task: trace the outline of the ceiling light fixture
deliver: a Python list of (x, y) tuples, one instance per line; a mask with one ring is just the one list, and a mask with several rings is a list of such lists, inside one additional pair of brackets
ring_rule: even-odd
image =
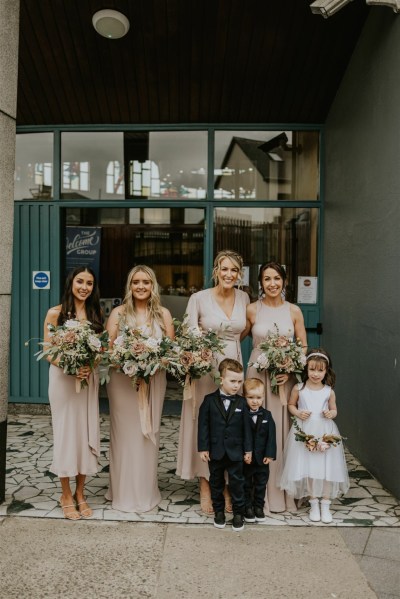
[(92, 20), (93, 27), (100, 35), (109, 39), (118, 39), (124, 37), (127, 33), (130, 27), (129, 21), (125, 15), (117, 11), (109, 9), (105, 9), (97, 12), (93, 15)]

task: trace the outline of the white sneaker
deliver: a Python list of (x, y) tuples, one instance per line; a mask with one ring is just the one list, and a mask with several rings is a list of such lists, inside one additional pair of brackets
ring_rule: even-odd
[(333, 518), (329, 508), (332, 501), (328, 500), (321, 500), (321, 521), (324, 523), (331, 523), (333, 520)]
[(319, 503), (319, 499), (317, 498), (315, 499), (310, 499), (309, 501), (311, 509), (310, 510), (309, 515), (309, 519), (314, 522), (318, 522), (322, 519), (321, 518)]

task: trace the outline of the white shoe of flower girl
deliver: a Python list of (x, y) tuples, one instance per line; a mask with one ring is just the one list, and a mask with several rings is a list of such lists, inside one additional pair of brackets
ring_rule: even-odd
[(309, 519), (314, 522), (319, 522), (321, 519), (319, 503), (319, 499), (317, 498), (315, 499), (310, 499), (309, 501), (311, 508), (309, 514)]
[(328, 500), (321, 500), (321, 521), (324, 523), (331, 523), (333, 520), (333, 518), (329, 508), (332, 501)]

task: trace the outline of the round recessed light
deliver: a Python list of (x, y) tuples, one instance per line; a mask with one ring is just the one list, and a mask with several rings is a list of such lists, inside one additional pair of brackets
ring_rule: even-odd
[(95, 29), (100, 35), (110, 39), (116, 39), (121, 38), (126, 35), (130, 27), (129, 21), (125, 15), (117, 11), (109, 9), (104, 9), (95, 13), (92, 18), (92, 22)]

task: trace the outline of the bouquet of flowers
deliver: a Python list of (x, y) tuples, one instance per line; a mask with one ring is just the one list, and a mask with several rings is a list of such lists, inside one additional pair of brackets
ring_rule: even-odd
[(151, 377), (159, 370), (167, 367), (167, 360), (166, 356), (172, 342), (167, 338), (156, 338), (146, 335), (140, 328), (136, 329), (131, 329), (126, 325), (123, 331), (115, 340), (112, 348), (109, 353), (109, 359), (111, 364), (119, 369), (131, 379), (133, 386), (139, 387), (140, 380), (144, 381), (148, 384)]
[[(108, 334), (105, 330), (100, 334), (95, 334), (93, 330), (90, 322), (73, 319), (68, 319), (63, 325), (57, 326), (49, 324), (48, 329), (50, 333), (50, 341), (40, 343), (44, 348), (35, 354), (39, 360), (45, 357), (50, 357), (52, 361), (59, 359), (59, 365), (67, 375), (76, 375), (81, 367), (88, 366), (92, 369), (105, 357), (108, 347)], [(86, 387), (88, 383), (86, 379), (77, 379), (76, 386), (77, 393), (82, 388)]]
[(294, 340), (290, 338), (280, 334), (277, 325), (275, 324), (276, 333), (271, 334), (266, 337), (264, 341), (259, 344), (258, 348), (261, 352), (256, 361), (248, 363), (258, 371), (268, 370), (271, 380), (271, 386), (273, 394), (278, 394), (280, 388), (275, 377), (279, 374), (288, 374), (293, 373), (299, 382), (301, 382), (301, 375), (306, 363), (306, 359), (302, 349), (302, 345), (299, 339)]
[[(176, 334), (175, 339), (170, 348), (168, 355), (168, 364), (167, 368), (170, 373), (177, 378), (182, 385), (188, 384), (193, 379), (198, 379), (208, 373), (212, 373), (214, 369), (214, 364), (213, 355), (216, 353), (222, 353), (225, 345), (216, 332), (211, 329), (206, 331), (196, 326), (189, 326), (186, 319), (182, 322), (174, 320), (176, 328)], [(213, 374), (217, 377), (216, 373)]]
[(325, 433), (322, 437), (315, 437), (314, 435), (305, 433), (300, 427), (297, 421), (296, 417), (292, 416), (293, 425), (295, 429), (295, 440), (304, 443), (307, 450), (311, 452), (319, 451), (324, 452), (330, 448), (331, 446), (335, 447), (339, 445), (342, 441), (345, 438), (339, 435), (329, 434)]

